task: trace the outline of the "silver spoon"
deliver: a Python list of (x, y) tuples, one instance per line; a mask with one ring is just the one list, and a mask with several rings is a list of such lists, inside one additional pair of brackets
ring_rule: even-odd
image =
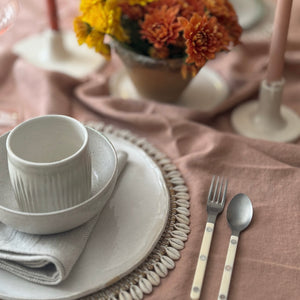
[(241, 193), (233, 197), (228, 206), (227, 213), (227, 220), (230, 227), (232, 231), (228, 248), (221, 284), (220, 286), (218, 299), (221, 300), (227, 299), (228, 295), (231, 278), (234, 263), (238, 242), (240, 232), (246, 229), (249, 225), (252, 219), (253, 213), (253, 209), (252, 204), (250, 200), (247, 195)]

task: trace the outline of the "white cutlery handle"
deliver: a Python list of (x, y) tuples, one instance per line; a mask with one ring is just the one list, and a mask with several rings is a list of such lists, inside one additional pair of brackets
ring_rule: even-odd
[(195, 273), (191, 291), (190, 296), (191, 300), (196, 300), (200, 298), (201, 290), (205, 273), (207, 261), (209, 253), (212, 238), (214, 229), (214, 223), (208, 222), (207, 221), (202, 241)]
[(238, 242), (238, 236), (231, 235), (229, 244), (223, 272), (221, 284), (220, 286), (218, 300), (220, 300), (227, 299), (229, 290), (232, 272), (234, 264), (235, 258)]

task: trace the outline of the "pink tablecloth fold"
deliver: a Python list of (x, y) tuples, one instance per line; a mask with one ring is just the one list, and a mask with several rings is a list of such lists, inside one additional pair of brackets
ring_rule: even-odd
[[(119, 63), (115, 58), (101, 71), (81, 80), (75, 80), (65, 75), (40, 70), (11, 54), (8, 47), (0, 48), (0, 63), (6, 67), (0, 69), (0, 108), (19, 111), (21, 106), (21, 119), (48, 113), (61, 113), (73, 116), (83, 121), (104, 121), (122, 128), (126, 128), (147, 139), (172, 158), (183, 174), (190, 191), (191, 199), (191, 233), (176, 267), (146, 299), (151, 300), (189, 299), (189, 294), (206, 219), (206, 198), (212, 174), (225, 175), (229, 181), (227, 204), (234, 195), (241, 192), (248, 194), (254, 205), (254, 217), (251, 226), (241, 236), (230, 291), (230, 300), (298, 299), (300, 292), (299, 280), (300, 276), (300, 161), (299, 140), (295, 144), (275, 143), (244, 138), (233, 133), (229, 118), (232, 109), (242, 102), (257, 97), (259, 83), (264, 77), (266, 69), (269, 40), (247, 40), (230, 54), (222, 55), (209, 65), (225, 78), (231, 89), (230, 97), (212, 111), (205, 112), (169, 105), (147, 101), (124, 100), (110, 97), (108, 90), (108, 77), (119, 67)], [(300, 114), (299, 94), (300, 62), (300, 27), (300, 0), (294, 0), (285, 70), (286, 85), (283, 95), (283, 102)], [(201, 299), (206, 300), (217, 299), (218, 291), (225, 260), (230, 231), (226, 221), (226, 207), (224, 212), (219, 218), (216, 226)], [(74, 12), (74, 2), (61, 1), (63, 25), (70, 28), (69, 20)], [(25, 7), (26, 16), (21, 17), (23, 21), (33, 18), (35, 5), (41, 11), (41, 4), (36, 2), (30, 9)], [(31, 27), (32, 31), (43, 30), (43, 23), (37, 23), (35, 28)], [(18, 39), (27, 32), (15, 27)], [(11, 36), (6, 43), (9, 47), (12, 42)]]

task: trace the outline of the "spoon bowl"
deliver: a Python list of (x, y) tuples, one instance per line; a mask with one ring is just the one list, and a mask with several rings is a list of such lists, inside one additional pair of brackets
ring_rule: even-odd
[(250, 225), (253, 215), (253, 207), (251, 201), (247, 195), (241, 193), (234, 196), (230, 202), (227, 209), (227, 220), (230, 227), (232, 231), (229, 244), (224, 268), (223, 273), (218, 299), (228, 299), (228, 295), (231, 278), (237, 248), (239, 237), (240, 232), (246, 229)]
[(240, 193), (233, 197), (228, 206), (227, 213), (227, 220), (232, 231), (233, 232), (237, 235), (248, 227), (252, 219), (253, 215), (253, 209), (251, 201), (247, 195)]

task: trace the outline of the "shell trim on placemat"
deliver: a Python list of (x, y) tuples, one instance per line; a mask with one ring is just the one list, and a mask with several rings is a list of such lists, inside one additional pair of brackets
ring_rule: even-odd
[(134, 270), (129, 274), (125, 276), (115, 283), (90, 295), (79, 299), (84, 300), (141, 300), (146, 295), (151, 293), (154, 287), (159, 285), (161, 278), (167, 277), (169, 270), (175, 269), (175, 261), (180, 258), (180, 252), (183, 248), (190, 232), (190, 213), (189, 209), (190, 205), (190, 199), (189, 192), (181, 173), (168, 157), (157, 149), (144, 138), (139, 137), (128, 130), (118, 129), (112, 125), (107, 125), (101, 122), (91, 122), (84, 124), (105, 134), (110, 134), (128, 141), (142, 149), (157, 165), (160, 169), (164, 178), (170, 197), (170, 205), (169, 214), (165, 229), (156, 245), (148, 257)]

